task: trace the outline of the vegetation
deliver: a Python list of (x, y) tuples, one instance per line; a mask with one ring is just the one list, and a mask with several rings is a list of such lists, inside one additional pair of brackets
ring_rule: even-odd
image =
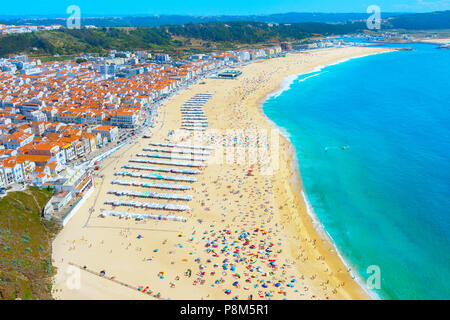
[(65, 29), (49, 31), (39, 31), (34, 33), (10, 35), (0, 37), (0, 56), (6, 56), (19, 53), (31, 53), (35, 55), (71, 55), (79, 53), (93, 53), (104, 54), (106, 50), (114, 49), (119, 50), (162, 50), (167, 51), (172, 50), (179, 51), (189, 47), (188, 41), (195, 40), (202, 40), (204, 49), (231, 47), (235, 44), (256, 44), (270, 41), (299, 40), (316, 35), (328, 35), (349, 33), (362, 30), (365, 26), (362, 22), (356, 23), (330, 24), (320, 23), (301, 23), (278, 25), (271, 25), (259, 22), (209, 22), (211, 23), (197, 24), (191, 23), (184, 25), (174, 25), (158, 27), (126, 28), (108, 28), (104, 27), (93, 29)]
[[(349, 21), (359, 21), (366, 20), (370, 14), (365, 13), (306, 13), (293, 12), (287, 13), (261, 15), (223, 15), (219, 16), (215, 15), (205, 16), (179, 15), (138, 16), (108, 17), (91, 17), (83, 15), (81, 19), (82, 25), (90, 25), (100, 27), (155, 27), (167, 25), (172, 25), (194, 23), (223, 22), (238, 21), (246, 21), (272, 23), (292, 23), (311, 22), (334, 23), (341, 23)], [(31, 17), (25, 18), (4, 17), (0, 16), (0, 23), (8, 24), (23, 25), (30, 24), (34, 25), (39, 21), (39, 25), (51, 25), (53, 24), (64, 25), (66, 22), (65, 18), (49, 17), (39, 17), (39, 20)], [(402, 13), (392, 13), (382, 12), (383, 18), (400, 15)]]
[(390, 27), (398, 29), (417, 30), (429, 30), (450, 29), (450, 10), (446, 11), (443, 11), (427, 13), (413, 14), (407, 14), (395, 17), (389, 18), (387, 21)]
[(41, 190), (30, 187), (25, 192), (10, 192), (0, 200), (0, 299), (51, 299), (51, 283), (55, 271), (51, 261), (51, 241), (59, 230), (59, 226), (54, 222), (41, 219), (42, 210), (52, 195), (52, 190)]
[(103, 53), (104, 49), (115, 49), (119, 50), (136, 49), (155, 49), (162, 48), (173, 45), (169, 34), (160, 29), (154, 28), (124, 29), (110, 28), (102, 28), (98, 29), (84, 29), (74, 30), (66, 29), (50, 31), (40, 31), (31, 33), (10, 35), (0, 37), (0, 56), (4, 56), (16, 53), (30, 53), (46, 55), (70, 55), (84, 52), (97, 53)]
[[(366, 14), (325, 14), (287, 13), (272, 15), (250, 16), (208, 16), (204, 17), (184, 16), (136, 17), (122, 17), (84, 18), (81, 24), (100, 26), (96, 28), (85, 28), (78, 30), (66, 29), (0, 36), (0, 57), (21, 53), (54, 58), (58, 59), (62, 56), (70, 56), (82, 53), (90, 53), (105, 54), (106, 50), (163, 50), (178, 56), (187, 51), (230, 49), (236, 45), (255, 44), (273, 41), (298, 41), (314, 36), (335, 35), (353, 33), (366, 30), (365, 20)], [(383, 14), (383, 29), (430, 30), (450, 29), (450, 11), (413, 14)], [(58, 18), (40, 19), (39, 24), (64, 24), (64, 19)], [(7, 20), (2, 23), (31, 24), (35, 23), (34, 19), (24, 20)], [(200, 46), (190, 45), (197, 40), (205, 41)], [(327, 24), (321, 21), (333, 22)]]

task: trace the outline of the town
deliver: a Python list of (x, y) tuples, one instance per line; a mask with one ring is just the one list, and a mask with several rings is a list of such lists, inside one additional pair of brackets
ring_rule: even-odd
[(267, 48), (194, 55), (183, 61), (173, 59), (167, 54), (153, 54), (146, 52), (122, 52), (112, 51), (104, 57), (85, 54), (73, 60), (45, 62), (22, 55), (0, 59), (0, 194), (4, 195), (9, 191), (21, 190), (29, 185), (54, 191), (55, 195), (45, 212), (63, 222), (72, 208), (92, 186), (92, 174), (98, 167), (98, 160), (111, 154), (143, 132), (144, 127), (154, 126), (154, 120), (160, 102), (178, 91), (203, 78), (234, 78), (241, 73), (235, 68), (254, 60), (280, 57), (293, 48), (288, 43)]
[(64, 27), (61, 25), (40, 26), (34, 25), (10, 25), (0, 24), (0, 35), (7, 34), (11, 34), (28, 33), (37, 31), (41, 31), (58, 30)]

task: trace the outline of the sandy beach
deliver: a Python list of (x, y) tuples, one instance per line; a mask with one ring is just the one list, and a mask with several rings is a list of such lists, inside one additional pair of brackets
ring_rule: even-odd
[[(94, 191), (53, 242), (53, 263), (59, 269), (54, 282), (53, 295), (56, 299), (245, 299), (371, 299), (368, 293), (359, 285), (338, 255), (332, 243), (321, 234), (315, 221), (308, 213), (302, 193), (301, 179), (292, 146), (270, 123), (261, 110), (261, 105), (268, 95), (280, 90), (286, 77), (308, 72), (318, 67), (336, 63), (343, 60), (393, 50), (388, 48), (353, 47), (326, 49), (290, 54), (286, 57), (260, 61), (241, 67), (242, 75), (235, 79), (207, 79), (188, 88), (166, 101), (160, 108), (156, 126), (147, 130), (152, 138), (141, 138), (119, 150), (101, 163), (101, 169), (96, 171)], [(156, 182), (140, 178), (116, 176), (114, 172), (126, 170), (121, 166), (145, 164), (129, 162), (131, 158), (149, 159), (135, 155), (139, 153), (157, 153), (142, 150), (151, 142), (189, 145), (193, 140), (195, 144), (215, 147), (199, 174), (191, 175), (198, 181), (176, 183), (191, 186), (189, 190), (172, 191), (151, 189), (135, 186), (128, 187), (111, 184), (113, 180)], [(207, 135), (195, 134), (179, 129), (182, 122), (181, 105), (198, 93), (213, 94), (203, 107), (209, 123)], [(189, 206), (189, 210), (173, 212), (107, 205), (106, 200), (133, 201), (176, 204)], [(194, 196), (191, 201), (121, 197), (107, 193), (111, 190), (148, 191)], [(110, 216), (100, 217), (101, 210), (112, 210), (125, 213), (140, 213), (182, 216), (187, 222), (156, 220), (134, 220)], [(263, 155), (257, 162), (248, 154), (241, 158), (250, 145)], [(221, 156), (224, 145), (238, 151), (234, 157)], [(246, 133), (261, 132), (255, 141), (245, 138)], [(223, 140), (230, 130), (236, 131), (238, 136)], [(126, 171), (147, 174), (156, 172), (127, 169)], [(145, 288), (147, 293), (137, 291), (139, 287)], [(166, 174), (170, 176), (184, 176), (181, 174)]]
[(450, 43), (450, 38), (434, 38), (430, 39), (426, 38), (428, 39), (420, 39), (419, 42), (423, 42), (435, 44), (446, 44)]

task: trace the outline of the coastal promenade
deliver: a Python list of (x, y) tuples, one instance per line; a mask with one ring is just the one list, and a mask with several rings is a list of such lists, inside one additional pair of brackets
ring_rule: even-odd
[[(301, 185), (290, 143), (269, 124), (260, 107), (266, 97), (279, 89), (286, 77), (310, 71), (317, 67), (335, 63), (349, 58), (384, 52), (391, 49), (352, 47), (309, 51), (247, 65), (241, 68), (242, 75), (235, 79), (207, 79), (188, 88), (169, 98), (160, 106), (155, 127), (142, 132), (152, 138), (139, 137), (104, 160), (102, 167), (94, 179), (95, 191), (56, 238), (53, 244), (53, 259), (58, 271), (55, 281), (54, 297), (58, 299), (130, 299), (155, 298), (112, 282), (107, 284), (94, 274), (81, 273), (80, 288), (72, 289), (67, 286), (70, 275), (67, 271), (71, 264), (86, 266), (90, 270), (102, 270), (134, 288), (149, 287), (163, 299), (364, 299), (371, 298), (355, 280), (351, 272), (340, 259), (333, 244), (316, 230), (313, 219), (307, 212), (305, 202), (301, 194)], [(188, 191), (178, 190), (170, 193), (192, 195), (188, 210), (179, 214), (186, 218), (186, 222), (120, 218), (113, 216), (101, 217), (102, 210), (113, 210), (106, 202), (120, 198), (107, 192), (115, 187), (111, 182), (119, 178), (114, 175), (147, 147), (152, 143), (212, 146), (211, 158), (216, 161), (207, 161)], [(224, 144), (237, 148), (246, 148), (250, 144), (238, 132), (265, 131), (270, 139), (265, 139), (263, 133), (259, 138), (259, 147), (267, 148), (271, 162), (279, 164), (270, 172), (265, 171), (263, 163), (236, 159), (219, 161), (218, 153)], [(207, 117), (208, 128), (205, 135), (181, 129), (183, 117), (180, 109), (190, 98), (207, 93), (212, 97), (202, 105), (202, 111)], [(155, 210), (131, 207), (114, 209), (131, 214), (160, 214)], [(146, 192), (141, 185), (126, 189), (135, 192)], [(167, 200), (151, 199), (151, 203), (168, 204)], [(231, 129), (239, 134), (228, 140)]]

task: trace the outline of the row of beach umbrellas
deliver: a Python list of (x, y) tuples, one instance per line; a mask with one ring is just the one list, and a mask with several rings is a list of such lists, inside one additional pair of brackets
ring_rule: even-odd
[(110, 205), (111, 205), (115, 207), (120, 206), (139, 208), (150, 209), (160, 210), (173, 211), (185, 211), (190, 210), (189, 206), (184, 205), (170, 204), (164, 204), (149, 202), (128, 201), (114, 200), (106, 200), (103, 204)]
[(179, 176), (173, 176), (154, 174), (145, 174), (132, 172), (124, 171), (119, 171), (115, 172), (116, 177), (117, 176), (124, 176), (141, 178), (146, 179), (159, 180), (176, 181), (191, 182), (195, 182), (198, 180), (197, 179), (193, 177)]
[(156, 154), (141, 153), (137, 153), (136, 156), (143, 157), (153, 158), (168, 159), (182, 160), (201, 161), (206, 161), (207, 157), (191, 155), (187, 156), (170, 154), (169, 155), (165, 154), (164, 155)]
[(166, 216), (162, 215), (144, 214), (138, 214), (124, 213), (113, 211), (112, 211), (105, 210), (101, 211), (100, 215), (104, 217), (107, 216), (113, 216), (121, 218), (131, 218), (139, 220), (149, 219), (158, 220), (169, 221), (186, 222), (187, 220), (186, 218), (178, 216)]
[(156, 159), (143, 159), (133, 158), (129, 160), (130, 162), (143, 163), (154, 164), (163, 165), (178, 166), (196, 168), (205, 167), (205, 163), (185, 162), (175, 161), (171, 161)]
[(192, 186), (187, 185), (175, 184), (167, 184), (163, 183), (147, 182), (129, 181), (121, 180), (114, 180), (110, 183), (125, 186), (131, 186), (147, 188), (167, 189), (170, 190), (188, 190), (192, 189)]
[(201, 172), (200, 170), (194, 169), (173, 168), (166, 168), (151, 166), (145, 165), (141, 165), (127, 164), (122, 166), (122, 168), (127, 169), (143, 170), (159, 172), (177, 173), (180, 174), (191, 174), (189, 175), (196, 174), (200, 174)]
[(191, 201), (193, 197), (191, 195), (175, 194), (164, 193), (150, 192), (141, 192), (125, 190), (109, 190), (108, 194), (113, 194), (117, 196), (129, 196), (133, 197), (150, 198), (163, 199), (174, 200), (178, 200)]

